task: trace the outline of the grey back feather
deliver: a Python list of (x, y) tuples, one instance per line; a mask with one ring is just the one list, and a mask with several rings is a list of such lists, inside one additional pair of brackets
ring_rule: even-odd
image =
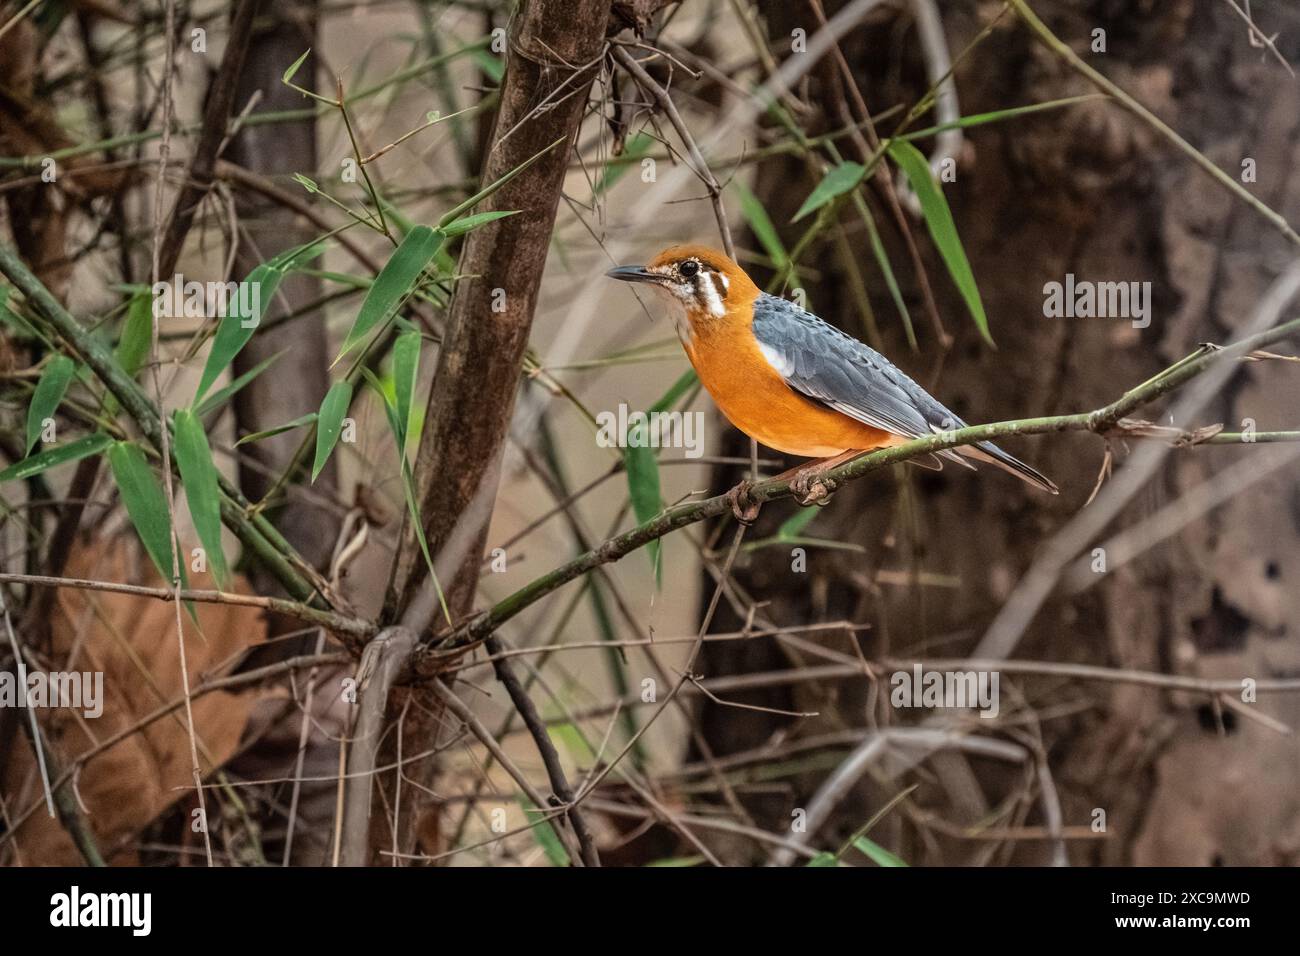
[(870, 426), (909, 438), (924, 437), (938, 430), (952, 430), (966, 426), (964, 422), (879, 353), (787, 300), (763, 293), (754, 304), (753, 332), (791, 388), (803, 395)]

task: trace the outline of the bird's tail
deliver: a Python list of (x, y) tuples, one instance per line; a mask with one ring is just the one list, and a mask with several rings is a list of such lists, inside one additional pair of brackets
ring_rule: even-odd
[(1018, 477), (1022, 480), (1053, 495), (1059, 494), (1059, 490), (1055, 484), (1035, 469), (1017, 459), (990, 442), (984, 441), (972, 446), (964, 446), (953, 450), (965, 456), (992, 464)]

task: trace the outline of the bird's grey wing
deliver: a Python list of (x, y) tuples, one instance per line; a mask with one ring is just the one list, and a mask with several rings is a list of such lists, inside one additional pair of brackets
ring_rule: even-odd
[[(966, 427), (965, 423), (882, 355), (786, 300), (763, 294), (754, 305), (753, 331), (764, 355), (792, 389), (806, 397), (875, 428), (911, 439)], [(1049, 492), (1058, 493), (1056, 486), (1039, 472), (1010, 455), (991, 442), (982, 441), (970, 446), (936, 451), (937, 456), (972, 468), (966, 457), (988, 461)]]
[(923, 437), (937, 430), (964, 427), (964, 423), (882, 355), (785, 299), (764, 294), (754, 304), (753, 331), (765, 357), (792, 389), (809, 398), (872, 427), (909, 438)]

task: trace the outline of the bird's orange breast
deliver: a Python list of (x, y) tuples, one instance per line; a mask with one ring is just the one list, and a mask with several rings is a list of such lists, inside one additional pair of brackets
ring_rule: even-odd
[(747, 435), (772, 448), (793, 455), (818, 458), (833, 456), (851, 450), (867, 450), (900, 443), (904, 439), (819, 405), (794, 391), (761, 353), (748, 320), (733, 313), (719, 321), (694, 324), (682, 343), (704, 387), (730, 422)]

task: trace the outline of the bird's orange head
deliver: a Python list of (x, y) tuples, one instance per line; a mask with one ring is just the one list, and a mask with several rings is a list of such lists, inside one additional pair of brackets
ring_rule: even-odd
[(720, 251), (697, 245), (678, 245), (665, 249), (644, 266), (622, 266), (607, 272), (608, 276), (625, 281), (646, 283), (666, 296), (673, 305), (682, 309), (692, 328), (697, 331), (711, 324), (742, 316), (749, 316), (753, 302), (760, 295), (760, 290), (737, 264)]

